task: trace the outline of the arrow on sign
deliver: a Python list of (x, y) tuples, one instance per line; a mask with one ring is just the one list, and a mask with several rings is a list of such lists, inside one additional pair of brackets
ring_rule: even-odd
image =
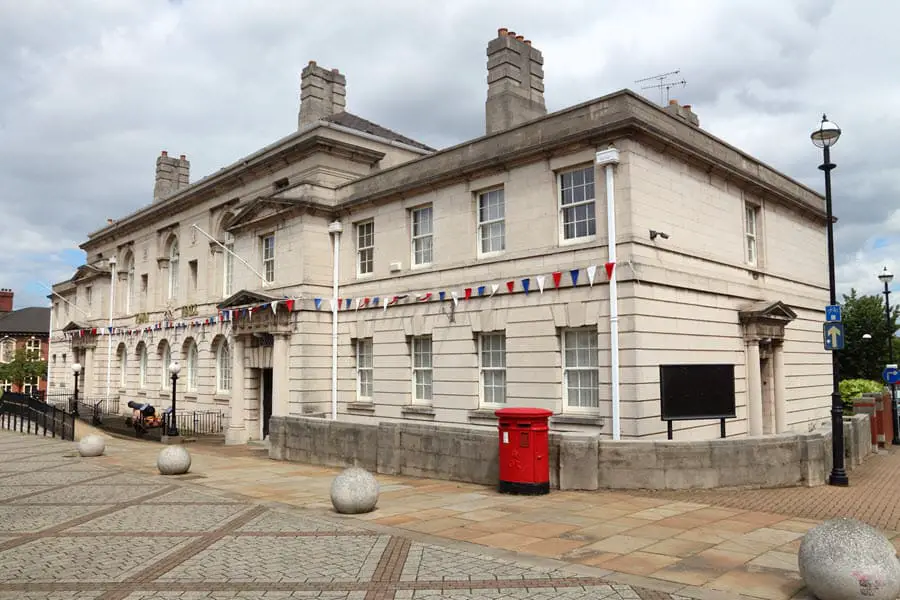
[(834, 347), (836, 347), (841, 336), (841, 332), (839, 328), (835, 326), (832, 326), (827, 329), (826, 334), (830, 339), (831, 345)]

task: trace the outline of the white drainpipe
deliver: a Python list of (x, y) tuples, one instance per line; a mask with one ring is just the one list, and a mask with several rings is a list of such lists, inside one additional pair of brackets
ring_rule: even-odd
[(109, 257), (109, 264), (111, 269), (111, 273), (109, 303), (109, 315), (107, 335), (107, 357), (106, 380), (106, 403), (105, 408), (108, 412), (109, 408), (111, 381), (112, 341), (112, 336), (111, 329), (113, 325), (113, 321), (115, 301), (115, 294), (117, 274), (116, 267), (117, 262), (115, 256)]
[(340, 236), (343, 230), (342, 222), (335, 220), (329, 226), (328, 230), (333, 240), (333, 289), (331, 302), (332, 306), (332, 371), (331, 394), (331, 414), (332, 420), (337, 420), (337, 408), (338, 400), (337, 382), (338, 360), (338, 311), (339, 277), (340, 243)]
[(596, 153), (595, 160), (596, 166), (605, 166), (605, 173), (607, 208), (608, 238), (608, 262), (613, 264), (613, 270), (609, 282), (610, 331), (611, 347), (611, 391), (613, 440), (619, 440), (621, 434), (620, 417), (618, 315), (617, 296), (616, 247), (616, 228), (614, 182), (614, 168), (619, 162), (619, 151), (611, 145), (608, 149)]

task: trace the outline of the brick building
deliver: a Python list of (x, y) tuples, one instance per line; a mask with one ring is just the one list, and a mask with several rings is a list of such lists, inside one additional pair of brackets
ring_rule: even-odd
[[(820, 323), (828, 295), (823, 197), (701, 128), (692, 107), (674, 102), (663, 108), (626, 89), (548, 114), (543, 97), (543, 56), (528, 40), (502, 29), (488, 45), (485, 135), (439, 151), (346, 111), (346, 75), (311, 62), (302, 71), (297, 131), (193, 183), (187, 157), (158, 156), (152, 203), (91, 233), (82, 245), (88, 263), (53, 289), (78, 309), (54, 300), (54, 335), (67, 349), (68, 360), (50, 361), (54, 380), (69, 383), (71, 361), (83, 364), (85, 393), (100, 393), (110, 380), (113, 393), (168, 405), (168, 363), (181, 363), (182, 406), (220, 409), (230, 415), (229, 442), (265, 437), (269, 415), (317, 415), (349, 421), (422, 421), (492, 428), (495, 407), (517, 405), (551, 408), (553, 429), (613, 433), (615, 420), (623, 438), (664, 437), (667, 425), (660, 420), (660, 364), (732, 364), (737, 416), (728, 425), (729, 436), (805, 430), (828, 417), (831, 355), (822, 351)], [(688, 421), (675, 424), (679, 438), (717, 436), (716, 422)]]
[[(14, 292), (10, 289), (0, 289), (0, 363), (7, 363), (13, 360), (17, 350), (25, 350), (30, 355), (46, 361), (48, 357), (48, 348), (50, 325), (50, 308), (30, 307), (13, 310)], [(0, 391), (8, 391), (30, 393), (46, 390), (47, 379), (40, 379), (36, 381), (29, 381), (20, 386), (6, 380), (0, 380)]]

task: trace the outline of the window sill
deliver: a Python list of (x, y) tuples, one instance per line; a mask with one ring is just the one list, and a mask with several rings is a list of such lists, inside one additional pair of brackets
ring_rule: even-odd
[(138, 390), (135, 394), (142, 397), (146, 397), (147, 395), (147, 394), (146, 390)]
[(595, 234), (590, 236), (578, 237), (569, 239), (565, 239), (564, 237), (560, 236), (559, 245), (561, 247), (565, 247), (582, 244), (592, 243), (597, 241), (597, 237)]
[(351, 402), (346, 405), (346, 410), (349, 412), (360, 412), (375, 413), (375, 407), (374, 403), (368, 402)]
[(187, 393), (182, 396), (186, 400), (191, 400), (195, 401), (199, 398), (196, 392), (190, 392), (192, 393)]
[(432, 406), (426, 405), (407, 405), (401, 408), (401, 413), (404, 418), (409, 418), (414, 419), (418, 418), (424, 420), (433, 420), (435, 417), (435, 412)]
[(231, 399), (230, 395), (216, 394), (213, 397), (213, 401), (216, 403), (229, 404)]
[(604, 418), (598, 415), (586, 414), (562, 414), (551, 417), (550, 421), (550, 425), (580, 425), (602, 427), (606, 424)]
[(468, 411), (468, 421), (481, 421), (486, 420), (495, 421), (499, 420), (494, 411), (502, 407), (497, 407), (496, 409), (492, 408), (481, 408)]

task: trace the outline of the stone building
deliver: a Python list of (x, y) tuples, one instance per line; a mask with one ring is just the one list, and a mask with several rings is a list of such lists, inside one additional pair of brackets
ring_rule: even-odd
[[(153, 203), (90, 234), (82, 246), (88, 260), (71, 280), (55, 285), (54, 337), (68, 346), (67, 360), (51, 360), (54, 382), (71, 379), (69, 365), (77, 358), (85, 367), (87, 394), (103, 391), (109, 365), (115, 394), (168, 405), (167, 363), (181, 361), (182, 407), (218, 408), (229, 414), (228, 441), (238, 443), (266, 436), (268, 415), (315, 415), (349, 421), (415, 421), (494, 426), (493, 409), (514, 405), (551, 408), (554, 430), (580, 430), (627, 438), (666, 435), (660, 416), (660, 364), (734, 364), (736, 417), (728, 422), (728, 436), (806, 429), (829, 414), (830, 355), (821, 349), (821, 320), (828, 293), (823, 197), (704, 130), (692, 108), (675, 102), (663, 108), (626, 89), (548, 114), (543, 97), (543, 57), (530, 41), (502, 28), (488, 45), (485, 135), (439, 151), (346, 111), (346, 75), (311, 62), (302, 72), (298, 130), (192, 184), (187, 157), (158, 157)], [(716, 421), (676, 422), (677, 438), (718, 436)], [(112, 329), (107, 319), (112, 295)]]

